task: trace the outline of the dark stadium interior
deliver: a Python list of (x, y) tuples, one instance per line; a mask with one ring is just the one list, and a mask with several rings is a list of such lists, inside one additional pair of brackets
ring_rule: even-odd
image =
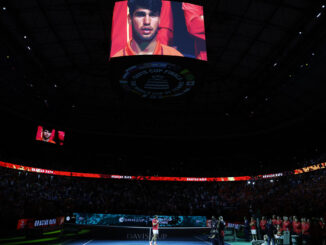
[[(112, 16), (115, 0), (0, 0), (0, 161), (47, 169), (93, 173), (152, 176), (221, 177), (228, 176), (250, 176), (288, 171), (326, 161), (325, 127), (326, 97), (326, 71), (326, 9), (324, 0), (227, 0), (187, 1), (204, 5), (205, 28), (208, 62), (178, 57), (156, 57), (140, 56), (109, 59)], [(181, 96), (162, 99), (142, 98), (119, 87), (119, 80), (125, 69), (137, 63), (159, 61), (180, 63), (194, 74), (196, 84), (191, 91)], [(66, 132), (65, 145), (61, 146), (35, 141), (37, 125), (46, 125)], [(193, 187), (163, 183), (147, 184), (137, 187), (127, 182), (121, 185), (122, 190), (144, 188), (144, 194), (170, 187), (177, 191)], [(316, 193), (302, 197), (325, 200), (325, 195), (316, 194), (325, 190), (325, 180), (316, 173), (309, 177), (302, 177), (299, 182), (306, 183), (316, 178), (321, 181)], [(33, 182), (36, 174), (25, 178), (11, 170), (0, 169), (3, 181), (9, 175), (14, 183)], [(326, 210), (323, 206), (313, 209), (306, 206), (296, 209), (296, 214), (317, 215)], [(169, 212), (179, 213), (182, 208), (158, 209), (154, 202), (148, 205), (149, 214)], [(136, 211), (136, 204), (122, 208), (113, 208), (114, 212), (142, 213), (143, 209)], [(224, 187), (240, 193), (247, 188), (244, 182), (236, 187)], [(215, 206), (210, 209), (197, 210), (192, 213), (209, 216)], [(194, 186), (195, 196), (205, 187), (214, 192), (214, 186)], [(24, 212), (45, 218), (48, 213), (38, 210), (34, 212)], [(284, 185), (297, 188), (290, 178), (281, 180)], [(108, 208), (103, 204), (90, 212), (105, 212)], [(266, 200), (252, 198), (253, 205), (262, 205)], [(261, 184), (261, 193), (273, 185), (266, 181), (267, 185)], [(58, 180), (56, 185), (60, 186), (62, 181), (69, 186), (71, 180)], [(86, 186), (89, 180), (82, 180), (79, 192)], [(308, 185), (307, 190), (317, 190), (313, 184)], [(79, 210), (86, 211), (86, 207), (74, 206)], [(280, 207), (280, 213), (287, 211), (284, 207)], [(0, 203), (8, 208), (10, 203)], [(325, 169), (318, 174), (325, 176)], [(46, 176), (42, 181), (51, 182)], [(12, 194), (12, 202), (18, 195)], [(132, 199), (134, 193), (125, 198)]]
[[(325, 109), (324, 85), (325, 39), (325, 19), (323, 14), (318, 18), (323, 1), (208, 1), (205, 6), (208, 59), (208, 63), (188, 62), (188, 66), (197, 76), (197, 85), (191, 93), (180, 97), (157, 100), (143, 99), (127, 94), (118, 87), (114, 71), (118, 65), (108, 63), (110, 44), (110, 22), (112, 17), (113, 1), (14, 1), (0, 1), (6, 10), (1, 9), (1, 108), (3, 148), (16, 156), (20, 154), (32, 156), (31, 151), (55, 157), (57, 151), (67, 159), (79, 159), (74, 164), (83, 165), (82, 159), (93, 160), (99, 155), (99, 169), (105, 161), (106, 154), (129, 159), (128, 163), (134, 166), (134, 157), (145, 158), (144, 162), (165, 159), (175, 162), (184, 162), (188, 167), (200, 164), (205, 170), (213, 163), (221, 168), (234, 165), (245, 166), (254, 171), (261, 165), (272, 167), (285, 166), (291, 170), (290, 164), (309, 160), (322, 153), (325, 148), (324, 139), (325, 135), (324, 124), (322, 120)], [(44, 123), (67, 130), (67, 143), (65, 150), (32, 142), (36, 125)], [(196, 168), (193, 173), (201, 171)]]

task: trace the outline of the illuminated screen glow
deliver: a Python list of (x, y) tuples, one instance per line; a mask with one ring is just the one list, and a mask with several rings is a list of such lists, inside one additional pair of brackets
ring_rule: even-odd
[(64, 144), (65, 132), (63, 131), (57, 131), (54, 129), (50, 129), (43, 126), (38, 126), (36, 136), (36, 140), (38, 141), (42, 141), (48, 143), (63, 145)]
[[(76, 218), (76, 224), (98, 225), (115, 226), (147, 226), (151, 223), (153, 218), (151, 216), (145, 215), (120, 214), (108, 214), (78, 213), (72, 213)], [(158, 218), (161, 227), (207, 227), (207, 220), (205, 216), (173, 216), (159, 215)]]
[[(205, 31), (203, 6), (183, 2), (179, 2), (156, 0), (130, 0), (126, 1), (119, 1), (115, 3), (113, 15), (111, 34), (111, 50), (110, 57), (116, 57), (138, 55), (159, 55), (182, 56), (207, 61), (206, 40)], [(146, 1), (150, 2), (148, 6), (139, 6), (139, 4), (146, 5)]]
[(84, 173), (64, 171), (51, 170), (31, 167), (9, 163), (4, 162), (0, 161), (0, 166), (3, 167), (23, 171), (54, 175), (76, 177), (95, 178), (114, 179), (118, 179), (120, 180), (125, 179), (129, 180), (150, 181), (164, 181), (187, 182), (219, 182), (242, 181), (254, 180), (265, 179), (272, 179), (288, 175), (294, 175), (306, 173), (319, 170), (326, 168), (326, 162), (290, 171), (280, 173), (264, 174), (266, 175), (248, 176), (226, 177), (172, 177), (150, 176), (136, 176), (114, 175), (105, 174), (89, 173)]

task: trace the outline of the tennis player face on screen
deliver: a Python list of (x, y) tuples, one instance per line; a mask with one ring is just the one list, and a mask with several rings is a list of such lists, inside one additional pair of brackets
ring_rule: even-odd
[(160, 20), (160, 16), (162, 4), (161, 0), (129, 0), (128, 4), (130, 12), (128, 16), (128, 22), (132, 27), (132, 31), (133, 39), (131, 42), (131, 48), (139, 54), (152, 54), (157, 44), (156, 40), (159, 27)]
[[(124, 48), (115, 53), (112, 57), (128, 56), (137, 55), (162, 55), (183, 56), (179, 51), (174, 48), (169, 46), (162, 43), (158, 40), (159, 27), (161, 18), (162, 0), (128, 0), (127, 4), (129, 9), (128, 22), (131, 27), (132, 31), (132, 36), (131, 40), (127, 42)], [(129, 27), (126, 28), (129, 30)]]
[(43, 133), (43, 137), (44, 141), (48, 141), (52, 134), (50, 130), (46, 129), (44, 129)]
[(158, 30), (160, 20), (159, 13), (158, 11), (155, 12), (149, 9), (143, 8), (137, 8), (133, 14), (133, 16), (129, 15), (129, 23), (131, 24), (132, 28), (133, 36), (136, 42), (141, 45), (143, 43), (150, 42), (154, 39), (156, 38)]

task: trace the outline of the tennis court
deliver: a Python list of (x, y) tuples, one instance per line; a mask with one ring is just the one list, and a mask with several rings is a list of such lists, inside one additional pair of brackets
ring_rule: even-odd
[[(74, 241), (63, 243), (66, 244), (71, 244), (76, 245), (85, 244), (83, 245), (90, 244), (101, 244), (120, 245), (147, 245), (150, 243), (147, 241), (118, 241), (98, 240), (93, 240), (85, 241), (87, 240), (82, 240), (80, 241)], [(171, 244), (178, 245), (204, 245), (208, 244), (211, 245), (211, 243), (210, 242), (202, 241), (158, 241), (157, 244), (160, 245), (173, 245)], [(224, 243), (227, 245), (228, 245), (228, 243)]]
[[(118, 241), (100, 240), (92, 239), (90, 240), (85, 240), (67, 241), (60, 244), (71, 245), (85, 245), (92, 244), (90, 245), (96, 244), (100, 245), (104, 244), (117, 245), (147, 245), (150, 243), (146, 241)], [(157, 245), (210, 245), (213, 243), (206, 241), (159, 241), (158, 240)], [(228, 245), (245, 245), (250, 244), (252, 243), (246, 242), (226, 242), (223, 244)]]
[[(0, 239), (0, 244), (12, 245), (33, 244), (79, 245), (109, 244), (112, 245), (148, 245), (151, 238), (151, 228), (147, 227), (119, 227), (97, 226), (91, 226), (67, 225), (62, 229), (48, 232), (44, 232), (40, 234), (31, 236), (27, 235), (13, 236)], [(159, 237), (157, 243), (159, 245), (208, 245), (212, 244), (208, 238), (209, 234), (209, 228), (185, 228), (171, 227), (169, 228), (164, 228), (160, 229)], [(225, 245), (246, 245), (252, 243), (235, 240), (236, 241), (225, 241)]]
[[(149, 245), (150, 235), (150, 228), (122, 227), (93, 227), (85, 236), (67, 240), (60, 244), (71, 245), (101, 244), (120, 245)], [(158, 245), (212, 245), (208, 238), (209, 229), (205, 228), (204, 229), (198, 228), (178, 228), (164, 228), (160, 230), (160, 236), (157, 242)], [(251, 243), (238, 241), (236, 242), (225, 242), (225, 245), (246, 245)]]

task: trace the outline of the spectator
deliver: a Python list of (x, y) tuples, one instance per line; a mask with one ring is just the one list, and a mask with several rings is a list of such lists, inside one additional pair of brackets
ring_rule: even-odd
[(265, 216), (262, 216), (262, 218), (260, 222), (261, 237), (263, 240), (263, 238), (266, 233), (266, 226), (267, 222)]
[(310, 241), (310, 219), (302, 218), (301, 224), (302, 226), (302, 240), (305, 241), (309, 243)]
[(288, 221), (288, 217), (286, 216), (284, 216), (283, 219), (282, 230), (285, 231), (290, 231), (290, 224), (291, 226), (289, 219)]
[(257, 231), (256, 222), (254, 218), (255, 217), (251, 217), (250, 225), (251, 229), (252, 239), (253, 241), (257, 241)]

